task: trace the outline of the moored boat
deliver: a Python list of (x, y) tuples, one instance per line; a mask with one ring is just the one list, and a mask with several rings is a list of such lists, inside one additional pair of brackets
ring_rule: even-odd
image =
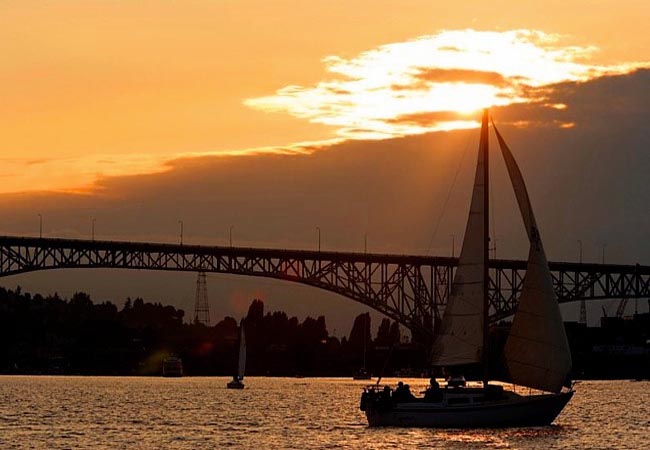
[(182, 361), (179, 357), (173, 356), (169, 356), (163, 360), (162, 371), (163, 369), (163, 377), (183, 377), (183, 368)]

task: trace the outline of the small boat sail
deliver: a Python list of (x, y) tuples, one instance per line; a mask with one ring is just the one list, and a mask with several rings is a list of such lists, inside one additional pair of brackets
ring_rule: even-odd
[[(488, 359), (489, 304), (488, 300), (489, 202), (489, 132), (488, 110), (483, 113), (475, 180), (466, 230), (449, 300), (433, 345), (433, 366), (455, 369), (472, 364), (483, 364), (482, 385), (469, 388), (462, 376), (454, 375), (443, 389), (433, 378), (424, 398), (415, 398), (404, 385), (396, 389), (372, 387), (362, 393), (361, 408), (366, 414), (370, 426), (459, 427), (463, 428), (488, 427), (536, 426), (551, 424), (575, 393), (567, 384), (571, 363), (569, 347), (543, 246), (523, 177), (504, 139), (492, 122), (525, 226), (530, 244), (526, 275), (524, 279), (518, 306), (505, 346), (503, 358), (512, 383), (530, 388), (528, 396), (504, 390), (502, 385), (489, 384)], [(530, 389), (538, 390), (539, 394), (532, 395)]]
[(370, 372), (366, 368), (367, 342), (367, 336), (369, 332), (369, 325), (368, 321), (370, 316), (365, 314), (364, 318), (363, 339), (363, 364), (361, 368), (353, 375), (353, 380), (369, 380), (372, 378)]
[(243, 389), (244, 385), (243, 381), (244, 377), (246, 358), (246, 347), (244, 325), (243, 320), (240, 324), (240, 341), (239, 350), (238, 367), (238, 371), (236, 375), (233, 375), (233, 379), (227, 383), (227, 389)]

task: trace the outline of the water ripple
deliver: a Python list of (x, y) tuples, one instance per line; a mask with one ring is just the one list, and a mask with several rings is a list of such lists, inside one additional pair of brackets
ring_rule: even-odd
[[(646, 447), (650, 413), (650, 384), (646, 382), (584, 382), (578, 385), (578, 393), (552, 427), (491, 430), (437, 430), (392, 428), (368, 429), (364, 416), (357, 408), (361, 385), (350, 380), (332, 379), (247, 378), (247, 388), (241, 392), (224, 389), (228, 378), (186, 378), (180, 379), (85, 377), (26, 377), (0, 377), (0, 450), (127, 449), (213, 450), (218, 448), (251, 449), (430, 449), (637, 449)], [(425, 386), (426, 380), (407, 380), (415, 390)]]

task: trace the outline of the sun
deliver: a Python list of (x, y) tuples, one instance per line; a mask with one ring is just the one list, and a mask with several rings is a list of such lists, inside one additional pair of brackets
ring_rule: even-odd
[[(432, 87), (425, 97), (425, 101), (429, 101), (428, 105), (436, 104), (443, 111), (450, 111), (465, 115), (474, 113), (484, 108), (500, 104), (506, 101), (498, 98), (499, 91), (497, 87), (489, 84), (473, 84), (452, 82), (450, 83), (442, 83)], [(426, 109), (426, 104), (421, 106)]]

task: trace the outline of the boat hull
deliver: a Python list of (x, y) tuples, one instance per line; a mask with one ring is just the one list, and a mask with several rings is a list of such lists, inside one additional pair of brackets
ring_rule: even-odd
[(232, 381), (228, 383), (227, 384), (227, 388), (230, 389), (244, 389), (245, 385), (241, 382), (236, 382)]
[(473, 428), (542, 426), (551, 424), (573, 396), (573, 391), (563, 393), (522, 397), (505, 401), (488, 402), (479, 405), (475, 404), (466, 406), (442, 406), (434, 403), (420, 402), (399, 403), (391, 408), (377, 408), (369, 404), (365, 411), (370, 427), (389, 426), (439, 428)]

